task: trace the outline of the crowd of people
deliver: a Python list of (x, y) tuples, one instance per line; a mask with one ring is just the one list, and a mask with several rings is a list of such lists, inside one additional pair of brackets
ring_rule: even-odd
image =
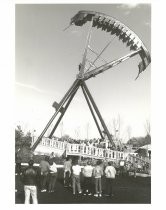
[[(79, 139), (74, 139), (69, 137), (67, 138), (60, 137), (62, 138), (54, 137), (52, 138), (58, 141), (64, 142), (72, 144), (81, 144), (79, 145), (94, 147), (106, 149), (106, 147), (105, 140), (100, 138), (86, 139), (83, 140)], [(108, 142), (107, 149), (115, 150), (119, 151), (123, 151), (125, 150), (125, 146), (123, 145), (118, 145), (116, 146), (111, 144), (111, 142)]]
[(23, 183), (24, 187), (25, 197), (25, 204), (29, 204), (30, 202), (30, 196), (32, 196), (32, 200), (33, 204), (37, 204), (38, 203), (37, 194), (37, 190), (41, 190), (39, 191), (44, 192), (48, 191), (49, 193), (54, 192), (57, 178), (57, 166), (53, 158), (46, 156), (44, 160), (41, 160), (40, 165), (39, 163), (39, 168), (32, 166), (34, 165), (34, 161), (32, 159), (28, 162), (29, 166), (25, 168), (21, 174), (21, 179)]
[[(124, 176), (125, 175), (129, 175), (129, 172), (132, 171), (136, 174), (136, 169), (133, 164), (128, 161), (121, 159), (118, 163), (99, 160), (90, 160), (80, 161), (80, 160), (67, 157), (64, 162), (63, 169), (63, 183), (65, 188), (71, 188), (73, 195), (79, 194), (88, 195), (92, 195), (96, 197), (109, 196), (113, 196), (113, 190), (114, 182), (116, 175)], [(34, 167), (34, 161), (31, 159), (29, 162), (29, 166), (24, 169), (21, 174), (21, 179), (23, 183), (24, 187), (25, 197), (25, 204), (30, 204), (30, 196), (32, 197), (33, 205), (38, 203), (37, 195), (37, 191), (46, 192), (51, 193), (55, 191), (56, 187), (56, 183), (58, 175), (57, 165), (54, 157), (54, 153), (51, 153), (51, 155), (46, 157), (40, 162), (39, 167)], [(104, 186), (102, 180), (104, 179)]]
[[(64, 162), (63, 172), (64, 187), (71, 188), (73, 195), (78, 194), (89, 195), (93, 195), (97, 197), (103, 196), (102, 191), (103, 188), (101, 178), (105, 175), (106, 182), (105, 196), (112, 196), (113, 191), (113, 180), (115, 179), (116, 171), (115, 167), (113, 166), (113, 162), (109, 162), (105, 167), (102, 161), (98, 160), (95, 165), (92, 165), (92, 162), (88, 161), (82, 166), (78, 160), (74, 160), (67, 158)], [(32, 203), (37, 205), (38, 201), (37, 194), (38, 191), (51, 193), (55, 191), (58, 172), (56, 163), (52, 157), (45, 156), (45, 159), (41, 160), (39, 167), (34, 167), (34, 161), (31, 159), (28, 164), (28, 166), (22, 171), (21, 175), (21, 179), (23, 183), (24, 187), (25, 199), (24, 203), (29, 205), (30, 201), (30, 197), (32, 197)]]

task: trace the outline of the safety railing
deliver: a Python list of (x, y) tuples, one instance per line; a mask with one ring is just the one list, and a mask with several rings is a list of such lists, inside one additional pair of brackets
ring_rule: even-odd
[(124, 159), (124, 153), (119, 151), (115, 151), (113, 150), (100, 148), (88, 146), (77, 144), (70, 144), (68, 143), (66, 147), (66, 155), (71, 155), (87, 157), (103, 159), (110, 159), (115, 160), (120, 159)]
[(72, 144), (65, 142), (63, 142), (47, 138), (43, 138), (39, 145), (40, 145), (43, 147), (52, 148), (52, 150), (53, 152), (55, 148), (56, 149), (65, 151), (66, 149), (66, 155), (70, 155), (77, 156), (87, 157), (101, 159), (113, 159), (111, 160), (123, 159), (125, 158), (123, 152), (106, 149), (90, 146), (83, 145), (79, 144)]
[(41, 142), (40, 141), (39, 145), (47, 147), (50, 147), (54, 149), (65, 150), (66, 146), (66, 142), (63, 142), (52, 139), (47, 138), (43, 138)]

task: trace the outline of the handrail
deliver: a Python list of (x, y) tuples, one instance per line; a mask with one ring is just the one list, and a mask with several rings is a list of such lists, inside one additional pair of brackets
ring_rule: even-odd
[(90, 146), (79, 144), (72, 144), (67, 142), (63, 142), (56, 140), (47, 138), (43, 138), (40, 144), (38, 145), (50, 147), (54, 149), (63, 150), (65, 151), (66, 149), (66, 157), (67, 155), (80, 156), (93, 158), (100, 159), (110, 159), (114, 160), (123, 159), (125, 158), (124, 152), (117, 151), (108, 149), (100, 148), (94, 146)]

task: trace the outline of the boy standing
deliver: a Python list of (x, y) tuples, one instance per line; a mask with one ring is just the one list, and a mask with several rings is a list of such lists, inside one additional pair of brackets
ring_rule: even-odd
[(113, 184), (115, 179), (116, 171), (116, 170), (113, 165), (113, 162), (108, 162), (108, 165), (105, 170), (106, 180), (106, 196), (112, 196), (113, 194)]
[(98, 159), (97, 164), (93, 171), (93, 175), (95, 179), (95, 192), (94, 196), (97, 197), (99, 196), (100, 198), (102, 195), (102, 189), (101, 182), (101, 178), (103, 174), (103, 171), (101, 166), (100, 165), (101, 163)]
[(39, 176), (38, 172), (37, 171), (33, 166), (34, 162), (35, 161), (31, 160), (29, 162), (29, 166), (27, 167), (23, 173), (24, 193), (25, 191), (25, 202), (23, 203), (28, 204), (30, 204), (30, 194), (32, 197), (33, 204), (38, 204), (37, 195), (37, 183)]
[(88, 161), (86, 166), (83, 168), (84, 182), (84, 194), (85, 196), (87, 192), (89, 196), (90, 195), (92, 194), (92, 177), (93, 167), (91, 165), (90, 161)]
[(72, 179), (73, 193), (75, 196), (76, 192), (76, 186), (79, 194), (80, 194), (82, 193), (80, 183), (80, 179), (81, 167), (78, 163), (78, 161), (77, 161), (73, 164), (72, 169), (72, 173), (73, 171), (72, 175)]

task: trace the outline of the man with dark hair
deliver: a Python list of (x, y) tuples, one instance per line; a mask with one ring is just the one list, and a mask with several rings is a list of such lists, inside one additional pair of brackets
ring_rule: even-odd
[(33, 204), (38, 204), (37, 195), (37, 185), (39, 177), (39, 174), (37, 170), (33, 167), (34, 161), (32, 160), (29, 161), (29, 166), (25, 169), (22, 176), (23, 176), (23, 180), (25, 196), (25, 202), (23, 203), (28, 204), (30, 204), (30, 195), (32, 196), (32, 200)]
[(41, 171), (41, 192), (46, 192), (48, 177), (50, 167), (49, 162), (49, 157), (47, 156), (45, 156), (45, 159), (41, 161), (39, 166)]
[(113, 162), (108, 162), (108, 165), (105, 170), (106, 180), (106, 196), (113, 196), (113, 185), (116, 173), (116, 170), (113, 165)]

